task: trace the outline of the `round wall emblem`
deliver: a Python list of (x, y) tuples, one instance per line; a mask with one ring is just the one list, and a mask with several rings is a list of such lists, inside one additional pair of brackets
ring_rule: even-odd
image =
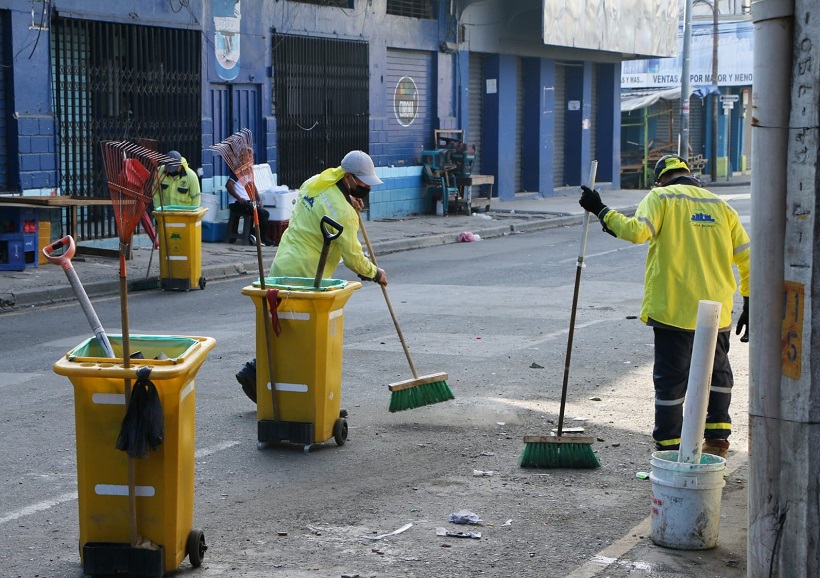
[(399, 123), (403, 126), (410, 126), (414, 121), (418, 114), (419, 95), (417, 87), (413, 79), (409, 77), (403, 77), (397, 83), (394, 96), (394, 113)]

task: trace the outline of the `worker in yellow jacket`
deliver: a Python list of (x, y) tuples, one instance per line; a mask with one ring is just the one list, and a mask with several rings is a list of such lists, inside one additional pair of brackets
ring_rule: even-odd
[[(324, 243), (324, 235), (321, 226), (322, 217), (326, 215), (343, 227), (341, 235), (330, 243), (322, 277), (327, 278), (332, 276), (340, 260), (362, 279), (371, 280), (383, 286), (388, 285), (387, 274), (383, 269), (376, 267), (365, 255), (358, 239), (359, 215), (371, 188), (382, 183), (377, 175), (371, 157), (362, 151), (355, 150), (350, 152), (343, 158), (339, 167), (327, 169), (303, 182), (295, 207), (280, 241), (270, 272), (271, 277), (298, 277), (315, 279)], [(256, 401), (256, 359), (246, 363), (235, 376), (243, 390), (252, 401)]]
[(383, 183), (376, 175), (372, 159), (363, 151), (352, 151), (345, 156), (340, 167), (326, 169), (303, 183), (287, 228), (283, 234), (270, 271), (273, 277), (290, 276), (312, 278), (316, 275), (324, 240), (320, 225), (323, 216), (328, 216), (343, 227), (343, 233), (330, 244), (322, 278), (331, 277), (341, 259), (347, 267), (362, 278), (387, 285), (386, 273), (374, 265), (365, 255), (358, 239), (359, 223), (358, 213), (362, 208), (371, 187)]
[(153, 204), (155, 210), (170, 206), (183, 206), (197, 209), (201, 203), (201, 194), (199, 181), (196, 172), (189, 167), (186, 159), (178, 151), (170, 151), (166, 154), (173, 160), (159, 167), (153, 191)]
[(733, 376), (728, 356), (733, 297), (737, 289), (733, 266), (737, 266), (744, 305), (735, 330), (743, 342), (748, 341), (748, 319), (750, 256), (750, 239), (735, 210), (721, 198), (702, 187), (700, 181), (692, 175), (685, 161), (677, 155), (666, 155), (655, 165), (655, 185), (640, 203), (634, 217), (628, 217), (604, 205), (597, 191), (582, 186), (581, 206), (599, 218), (605, 232), (636, 244), (649, 242), (645, 271), (645, 289), (640, 318), (654, 330), (655, 356), (653, 374), (655, 393), (655, 421), (653, 436), (657, 450), (674, 450), (679, 448), (683, 416), (683, 404), (688, 382), (689, 369), (700, 300), (711, 300), (722, 304), (704, 436), (703, 452), (726, 457), (731, 431), (730, 405)]

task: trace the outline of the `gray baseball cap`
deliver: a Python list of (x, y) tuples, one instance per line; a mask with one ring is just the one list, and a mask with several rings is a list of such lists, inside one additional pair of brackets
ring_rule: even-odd
[(376, 175), (373, 160), (367, 153), (359, 150), (355, 150), (348, 153), (341, 162), (341, 168), (347, 172), (352, 174), (360, 180), (371, 187), (383, 184), (383, 181)]

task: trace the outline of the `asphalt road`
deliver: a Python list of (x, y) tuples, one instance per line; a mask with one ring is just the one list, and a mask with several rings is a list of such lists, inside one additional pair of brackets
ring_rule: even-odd
[[(193, 572), (186, 559), (180, 567), (182, 576), (438, 576), (596, 576), (585, 569), (612, 546), (630, 540), (651, 550), (646, 537), (629, 534), (649, 516), (649, 482), (636, 478), (636, 472), (649, 469), (652, 413), (651, 331), (633, 318), (639, 311), (646, 249), (609, 238), (594, 226), (590, 231), (575, 335), (567, 425), (585, 427), (603, 464), (599, 470), (528, 470), (517, 466), (525, 435), (548, 435), (557, 416), (581, 227), (572, 227), (387, 255), (378, 262), (390, 275), (390, 296), (420, 374), (445, 371), (456, 400), (410, 411), (389, 414), (387, 384), (412, 377), (379, 289), (370, 283), (355, 293), (345, 307), (343, 405), (350, 413), (348, 442), (340, 448), (331, 440), (304, 453), (301, 446), (278, 445), (257, 450), (255, 406), (246, 399), (232, 376), (253, 353), (257, 338), (251, 301), (239, 292), (248, 279), (212, 282), (204, 292), (135, 292), (128, 301), (131, 334), (209, 336), (218, 340), (196, 377), (195, 527), (204, 531), (209, 548), (202, 568)], [(2, 576), (80, 578), (73, 387), (52, 371), (53, 362), (91, 335), (85, 316), (75, 304), (0, 315), (0, 409), (2, 468), (0, 475), (0, 567)], [(630, 576), (745, 576), (745, 560), (705, 570), (700, 555), (674, 555), (679, 574), (650, 573), (640, 560), (629, 568)], [(108, 297), (93, 303), (108, 333), (120, 333), (120, 299)], [(733, 340), (733, 361), (738, 382), (748, 379), (746, 348)], [(448, 523), (449, 514), (466, 509), (481, 516), (486, 525), (469, 527)], [(481, 540), (435, 536), (437, 528), (482, 532)], [(735, 437), (745, 440), (746, 413), (736, 411)], [(411, 527), (396, 536), (375, 539), (410, 523)], [(745, 393), (736, 397), (734, 408), (746, 408)], [(310, 363), (310, 351), (293, 363)], [(340, 266), (339, 277), (355, 279)], [(620, 576), (614, 567), (602, 575)]]

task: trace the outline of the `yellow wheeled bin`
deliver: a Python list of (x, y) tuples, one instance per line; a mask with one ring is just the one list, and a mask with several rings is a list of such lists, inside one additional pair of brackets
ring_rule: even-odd
[[(306, 453), (313, 443), (322, 443), (334, 437), (339, 446), (346, 442), (348, 429), (346, 415), (341, 415), (344, 306), (354, 291), (361, 288), (361, 283), (332, 279), (322, 279), (319, 289), (313, 287), (314, 279), (290, 277), (265, 278), (266, 290), (261, 288), (259, 282), (243, 288), (242, 293), (250, 297), (256, 308), (256, 361), (258, 444), (285, 441), (303, 445)], [(276, 315), (276, 324), (282, 329), (277, 336), (270, 319), (268, 325), (274, 369), (275, 390), (272, 390), (262, 304), (270, 291), (276, 291), (276, 308), (268, 306), (267, 310)], [(275, 420), (272, 391), (275, 392), (278, 416)]]
[(206, 279), (201, 275), (202, 263), (201, 255), (202, 219), (208, 209), (204, 207), (195, 208), (176, 205), (167, 205), (161, 210), (155, 210), (153, 214), (157, 222), (160, 253), (160, 288), (166, 290), (180, 290), (187, 291), (197, 286), (201, 289), (205, 289)]
[[(108, 335), (116, 357), (108, 359), (96, 338), (89, 339), (70, 351), (53, 365), (54, 372), (68, 377), (74, 386), (80, 547), (83, 572), (89, 575), (127, 574), (156, 577), (177, 569), (187, 555), (192, 566), (200, 566), (206, 548), (203, 531), (193, 529), (195, 425), (195, 375), (216, 342), (210, 337), (153, 336), (131, 335), (129, 341), (132, 358), (138, 350), (145, 359), (133, 359), (129, 368), (123, 367), (121, 335)], [(164, 438), (158, 449), (141, 458), (130, 458), (133, 463), (134, 515), (131, 505), (127, 454), (115, 448), (125, 414), (124, 381), (129, 378), (134, 384), (137, 370), (147, 366), (151, 368), (149, 379), (156, 386), (164, 417)], [(141, 541), (132, 546), (132, 513), (136, 519), (136, 531)]]

